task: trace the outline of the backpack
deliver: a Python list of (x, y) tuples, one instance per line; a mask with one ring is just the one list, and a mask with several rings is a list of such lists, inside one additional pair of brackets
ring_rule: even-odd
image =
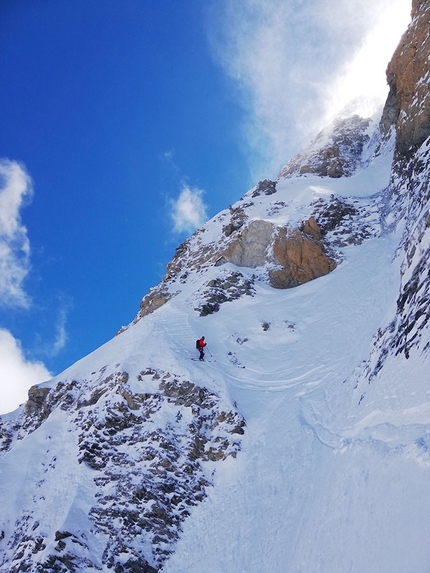
[(200, 339), (197, 339), (196, 342), (196, 349), (200, 350)]

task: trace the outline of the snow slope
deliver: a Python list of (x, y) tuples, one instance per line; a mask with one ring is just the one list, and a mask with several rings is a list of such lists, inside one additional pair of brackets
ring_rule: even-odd
[[(213, 492), (186, 523), (176, 551), (163, 570), (170, 573), (195, 572), (327, 571), (376, 572), (427, 571), (428, 549), (424, 542), (430, 532), (425, 484), (430, 471), (413, 447), (418, 435), (410, 429), (416, 421), (403, 419), (408, 407), (387, 408), (390, 392), (383, 392), (372, 411), (381, 409), (379, 420), (363, 418), (349, 378), (356, 366), (367, 357), (372, 335), (388, 318), (398, 285), (399, 264), (391, 260), (399, 237), (391, 235), (348, 250), (346, 262), (330, 275), (290, 291), (278, 293), (263, 288), (251, 305), (232, 303), (236, 308), (209, 318), (205, 331), (218, 341), (229, 339), (238, 365), (234, 371), (224, 358), (205, 366), (206, 374), (215, 377), (221, 371), (247, 422), (243, 451), (233, 466), (220, 469)], [(226, 354), (225, 344), (213, 342), (213, 352), (218, 358)], [(408, 389), (411, 393), (423, 384), (422, 376)], [(271, 324), (269, 331), (260, 330), (263, 320)], [(390, 414), (393, 418), (393, 431), (385, 420)]]
[[(276, 194), (259, 197), (249, 206), (250, 192), (237, 203), (247, 206), (248, 217), (293, 225), (310, 216), (316, 200), (334, 195), (351, 200), (369, 229), (368, 239), (342, 248), (337, 268), (332, 273), (293, 289), (277, 290), (254, 278), (254, 293), (221, 305), (219, 312), (200, 317), (194, 308), (197, 294), (205, 283), (219, 276), (220, 267), (190, 268), (187, 280), (177, 280), (171, 288), (179, 292), (164, 305), (129, 327), (124, 332), (41, 387), (52, 388), (59, 382), (70, 385), (72, 396), (93, 396), (108, 375), (126, 371), (128, 396), (157, 395), (159, 384), (154, 376), (142, 375), (142, 370), (172, 372), (178, 379), (189, 380), (216, 396), (225, 412), (233, 406), (246, 421), (245, 434), (235, 436), (223, 460), (207, 459), (199, 470), (205, 482), (205, 496), (188, 508), (189, 516), (179, 524), (179, 539), (172, 548), (166, 541), (157, 546), (170, 558), (158, 562), (149, 539), (139, 533), (128, 541), (135, 552), (144, 554), (150, 568), (130, 564), (118, 548), (116, 571), (161, 571), (165, 573), (310, 573), (427, 573), (430, 569), (430, 502), (426, 491), (430, 478), (430, 396), (427, 353), (412, 352), (408, 360), (402, 355), (388, 356), (383, 368), (371, 383), (362, 376), (378, 333), (386, 330), (396, 312), (402, 257), (398, 248), (404, 228), (386, 211), (392, 152), (390, 147), (347, 178), (333, 179), (309, 175), (279, 180)], [(64, 560), (61, 565), (75, 571), (112, 570), (112, 563), (106, 560), (107, 529), (102, 534), (89, 516), (98, 495), (94, 468), (75, 461), (78, 441), (106, 418), (113, 405), (79, 398), (93, 420), (86, 429), (83, 418), (68, 417), (67, 406), (58, 407), (31, 433), (12, 434), (12, 444), (0, 462), (0, 572), (18, 571), (19, 558), (12, 556), (13, 537), (35, 518), (41, 546), (27, 545), (26, 554), (48, 552), (42, 545), (62, 531), (72, 532), (79, 566)], [(155, 429), (174, 427), (181, 416), (181, 433), (192, 421), (192, 413), (167, 400), (148, 422)], [(226, 215), (225, 211), (208, 223), (198, 239), (203, 246), (218, 240)], [(130, 485), (140, 481), (143, 463), (136, 453), (131, 465), (123, 468)], [(204, 334), (208, 343), (205, 363), (195, 361), (194, 340)], [(23, 413), (23, 409), (2, 417), (4, 428), (10, 428)], [(114, 508), (116, 493), (103, 498), (105, 510)], [(240, 272), (251, 279), (257, 270), (241, 268)], [(114, 455), (125, 452), (126, 446), (118, 444)], [(222, 272), (236, 268), (229, 263), (221, 267)], [(62, 546), (49, 548), (60, 555)], [(74, 429), (82, 423), (81, 436)], [(120, 528), (113, 518), (109, 526)], [(52, 571), (46, 566), (33, 571)]]

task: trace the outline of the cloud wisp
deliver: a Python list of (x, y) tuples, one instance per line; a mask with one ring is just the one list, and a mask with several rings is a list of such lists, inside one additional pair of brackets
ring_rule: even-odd
[(173, 223), (173, 230), (177, 233), (188, 233), (192, 232), (205, 223), (207, 219), (206, 206), (203, 200), (203, 191), (195, 187), (184, 185), (183, 186), (177, 201), (171, 201), (171, 216)]
[(41, 362), (35, 362), (27, 361), (23, 354), (21, 347), (20, 342), (16, 340), (8, 330), (0, 329), (0, 385), (1, 391), (0, 410), (0, 414), (6, 413), (18, 407), (18, 405), (26, 401), (28, 390), (32, 385), (40, 383), (51, 378), (51, 374)]
[(353, 99), (357, 105), (355, 110), (373, 114), (375, 107), (381, 108), (388, 91), (385, 82), (385, 68), (409, 21), (410, 0), (339, 0), (335, 4), (329, 0), (223, 0), (213, 1), (208, 20), (209, 41), (215, 58), (238, 88), (238, 97), (247, 112), (247, 123), (244, 127), (244, 140), (256, 177), (275, 175), (277, 170)]
[(0, 304), (5, 307), (15, 306), (20, 307), (29, 307), (29, 298), (23, 287), (23, 283), (29, 271), (30, 265), (30, 244), (27, 234), (27, 228), (21, 223), (20, 211), (23, 206), (31, 200), (32, 194), (32, 187), (31, 180), (24, 168), (17, 163), (2, 159), (0, 163)]
[(37, 344), (37, 353), (51, 359), (57, 356), (63, 350), (67, 343), (68, 338), (67, 329), (66, 327), (69, 309), (72, 304), (71, 299), (67, 299), (64, 295), (60, 295), (60, 307), (58, 311), (53, 340), (51, 342), (39, 340)]
[(56, 326), (56, 335), (54, 343), (52, 347), (51, 356), (57, 356), (58, 354), (65, 346), (68, 338), (66, 329), (67, 315), (67, 308), (62, 308), (59, 313), (58, 320)]
[[(1, 158), (0, 163), (0, 305), (4, 311), (11, 308), (30, 309), (30, 298), (24, 287), (24, 282), (30, 269), (30, 243), (26, 228), (21, 221), (21, 209), (31, 201), (33, 195), (32, 182), (24, 167), (16, 162)], [(26, 400), (28, 389), (32, 386), (50, 378), (51, 374), (42, 362), (27, 360), (22, 349), (20, 341), (16, 339), (10, 331), (0, 327), (0, 387), (1, 391), (0, 414), (11, 411)], [(55, 342), (51, 353), (58, 353), (65, 343), (66, 339), (65, 323), (66, 313), (60, 315)]]

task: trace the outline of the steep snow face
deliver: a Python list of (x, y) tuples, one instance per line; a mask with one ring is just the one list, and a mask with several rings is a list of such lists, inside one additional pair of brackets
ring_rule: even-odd
[[(429, 190), (430, 168), (430, 140), (428, 139), (409, 162), (407, 169), (408, 178), (403, 171), (393, 171), (394, 204), (397, 217), (401, 214), (404, 221), (404, 231), (399, 246), (403, 251), (401, 269), (400, 290), (390, 323), (386, 328), (377, 332), (374, 337), (370, 357), (363, 368), (357, 386), (361, 393), (360, 400), (366, 401), (379, 384), (386, 384), (387, 372), (391, 373), (396, 364), (405, 373), (411, 370), (409, 376), (415, 377), (414, 368), (424, 368), (430, 346), (429, 329), (430, 312), (429, 308), (430, 278), (430, 199)], [(404, 359), (409, 361), (410, 366), (402, 366)], [(416, 398), (420, 404), (421, 393), (418, 393)]]
[[(180, 247), (160, 288), (154, 289), (153, 308), (118, 336), (46, 384), (32, 390), (27, 405), (0, 419), (1, 454), (0, 469), (0, 572), (36, 571), (197, 572), (325, 571), (378, 572), (427, 571), (428, 503), (425, 486), (430, 477), (428, 400), (425, 387), (428, 325), (417, 319), (423, 346), (413, 357), (389, 355), (369, 386), (372, 359), (381, 353), (372, 340), (376, 332), (388, 341), (402, 270), (405, 288), (414, 273), (401, 258), (402, 227), (398, 215), (409, 208), (403, 204), (393, 217), (389, 183), (392, 145), (378, 146), (371, 133), (349, 177), (335, 178), (291, 173), (275, 182), (261, 182), (229, 209), (217, 215)], [(324, 247), (338, 265), (331, 273), (291, 289), (273, 289), (266, 280), (271, 261), (244, 267), (219, 257), (247, 223), (262, 221), (258, 254), (269, 226), (298, 229), (305, 234), (319, 231)], [(207, 339), (206, 362), (199, 363), (193, 342), (204, 333)], [(421, 246), (426, 243), (428, 224), (416, 222)], [(414, 300), (412, 291), (402, 307), (406, 317)], [(424, 178), (418, 195), (426, 196)], [(201, 311), (214, 299), (210, 313)]]
[[(425, 142), (406, 173), (394, 170), (389, 190), (372, 197), (370, 191), (377, 180), (380, 191), (388, 183), (389, 173), (381, 156), (347, 179), (321, 179), (318, 188), (337, 192), (336, 199), (354, 206), (360, 201), (360, 212), (368, 218), (368, 239), (342, 249), (343, 261), (333, 273), (289, 291), (278, 293), (266, 287), (236, 311), (236, 330), (229, 356), (238, 369), (237, 374), (225, 373), (231, 392), (248, 422), (242, 452), (230, 472), (219, 473), (213, 493), (187, 523), (175, 553), (162, 570), (169, 573), (207, 571), (273, 571), (428, 572), (429, 555), (426, 541), (430, 532), (427, 487), (430, 471), (429, 333), (428, 320), (429, 237), (428, 146)], [(211, 333), (228, 340), (234, 311), (225, 307), (207, 319)], [(293, 219), (316, 200), (307, 178), (285, 182), (308, 198), (288, 214)], [(347, 196), (356, 182), (362, 198)], [(349, 237), (343, 217), (341, 237)], [(334, 224), (330, 240), (339, 231)]]
[[(0, 517), (1, 545), (0, 570), (10, 573), (17, 571), (86, 571), (90, 570), (141, 571), (156, 571), (171, 552), (178, 537), (182, 523), (190, 514), (191, 508), (202, 501), (213, 482), (212, 472), (216, 464), (237, 454), (245, 422), (218, 387), (208, 390), (190, 381), (190, 376), (179, 374), (151, 367), (138, 371), (144, 363), (178, 363), (163, 336), (163, 327), (155, 334), (148, 318), (146, 325), (139, 325), (69, 370), (59, 377), (31, 392), (26, 408), (3, 418), (0, 425), (2, 441)], [(157, 341), (165, 347), (166, 361), (153, 345)], [(112, 364), (112, 356), (123, 363)], [(146, 345), (146, 352), (139, 349), (140, 344)], [(192, 377), (199, 378), (197, 369)]]
[[(388, 327), (377, 332), (374, 337), (370, 356), (358, 378), (357, 386), (363, 403), (371, 402), (373, 394), (392, 380), (392, 372), (397, 368), (408, 378), (420, 378), (419, 371), (424, 367), (429, 349), (429, 308), (430, 274), (429, 260), (430, 250), (429, 220), (430, 206), (429, 184), (430, 172), (430, 102), (428, 86), (430, 71), (430, 32), (429, 27), (430, 1), (413, 1), (412, 21), (393, 56), (387, 70), (387, 78), (390, 85), (390, 92), (381, 121), (383, 131), (395, 126), (396, 134), (395, 151), (390, 184), (389, 217), (392, 221), (402, 222), (404, 229), (399, 247), (402, 251), (401, 277), (399, 295)], [(411, 413), (421, 417), (411, 404), (416, 400), (420, 405), (422, 396), (419, 392), (409, 399), (411, 406)], [(410, 385), (402, 383), (398, 392), (402, 395)]]

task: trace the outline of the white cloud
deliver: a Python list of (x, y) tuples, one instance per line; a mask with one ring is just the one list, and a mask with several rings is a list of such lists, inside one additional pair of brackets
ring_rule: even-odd
[(27, 235), (27, 230), (20, 220), (20, 208), (32, 198), (32, 189), (31, 180), (23, 168), (18, 163), (6, 160), (0, 160), (0, 304), (4, 306), (16, 306), (27, 307), (29, 303), (28, 297), (23, 288), (23, 282), (29, 271), (30, 244)]
[(255, 176), (271, 176), (322, 127), (353, 98), (366, 96), (367, 102), (381, 107), (388, 92), (385, 83), (385, 68), (409, 21), (410, 0), (263, 0), (214, 0), (208, 18), (209, 37), (215, 58), (239, 88), (239, 96), (248, 113), (244, 136)]
[[(4, 159), (0, 161), (0, 305), (4, 308), (15, 307), (28, 308), (31, 300), (22, 286), (30, 268), (30, 242), (27, 235), (27, 230), (21, 220), (20, 211), (31, 199), (33, 194), (31, 179), (23, 167), (16, 162)], [(7, 330), (0, 327), (0, 414), (11, 411), (27, 400), (27, 391), (33, 385), (48, 379), (52, 376), (42, 362), (28, 362), (23, 353), (20, 342)], [(66, 339), (65, 324), (66, 314), (60, 316), (57, 328), (56, 338), (51, 354), (57, 353), (64, 345)]]
[(202, 199), (203, 191), (197, 188), (192, 188), (184, 185), (177, 200), (171, 203), (171, 215), (174, 226), (174, 231), (179, 233), (184, 232), (192, 232), (199, 227), (204, 224), (207, 219), (206, 211), (206, 207)]
[(51, 375), (42, 363), (38, 362), (30, 362), (25, 359), (19, 342), (12, 336), (10, 332), (4, 329), (0, 329), (0, 386), (1, 390), (0, 409), (0, 415), (16, 409), (19, 405), (27, 400), (27, 394), (28, 390), (32, 385), (40, 383), (51, 378)]

